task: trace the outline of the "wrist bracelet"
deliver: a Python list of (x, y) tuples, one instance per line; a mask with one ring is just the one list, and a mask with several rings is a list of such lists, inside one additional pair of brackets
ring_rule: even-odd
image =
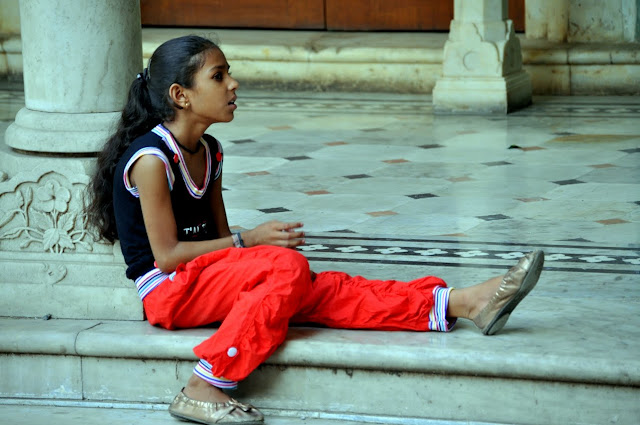
[(241, 233), (237, 232), (239, 233), (236, 233), (232, 234), (232, 238), (234, 246), (237, 248), (243, 248), (245, 247), (244, 242), (241, 236)]

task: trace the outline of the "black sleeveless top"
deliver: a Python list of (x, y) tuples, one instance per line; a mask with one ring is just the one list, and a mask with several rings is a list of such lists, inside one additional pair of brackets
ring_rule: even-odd
[[(206, 133), (200, 140), (205, 149), (207, 165), (203, 187), (199, 187), (192, 181), (180, 150), (170, 132), (160, 124), (150, 132), (134, 140), (119, 161), (115, 170), (113, 196), (117, 231), (125, 261), (128, 267), (126, 273), (128, 278), (135, 280), (156, 268), (151, 248), (145, 228), (137, 189), (130, 184), (129, 171), (137, 159), (144, 155), (153, 155), (161, 159), (165, 165), (167, 181), (171, 191), (171, 201), (178, 231), (178, 241), (191, 241), (208, 240), (217, 238), (211, 207), (211, 182), (221, 176), (222, 166), (222, 147), (216, 139)], [(153, 288), (147, 288), (145, 295)]]

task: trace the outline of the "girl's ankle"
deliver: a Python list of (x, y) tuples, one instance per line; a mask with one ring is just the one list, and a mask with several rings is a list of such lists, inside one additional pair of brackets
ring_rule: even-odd
[(214, 402), (227, 402), (230, 398), (222, 390), (212, 385), (193, 374), (188, 381), (183, 391), (186, 396), (194, 400)]

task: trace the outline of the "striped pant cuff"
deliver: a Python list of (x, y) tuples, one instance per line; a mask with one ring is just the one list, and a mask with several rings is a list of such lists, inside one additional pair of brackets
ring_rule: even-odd
[(226, 379), (222, 377), (217, 377), (212, 374), (211, 369), (211, 365), (206, 361), (201, 359), (195, 367), (194, 372), (196, 375), (210, 384), (218, 388), (225, 389), (236, 389), (239, 382)]
[(458, 319), (447, 317), (447, 311), (450, 293), (454, 289), (450, 287), (437, 287), (433, 289), (434, 304), (429, 314), (429, 329), (433, 331), (438, 331), (447, 332), (451, 330)]

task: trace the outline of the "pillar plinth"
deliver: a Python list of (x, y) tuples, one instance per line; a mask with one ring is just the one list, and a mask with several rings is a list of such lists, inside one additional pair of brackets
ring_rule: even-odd
[(436, 83), (432, 94), (435, 113), (506, 113), (530, 105), (532, 91), (530, 77), (522, 68), (522, 58), (519, 40), (515, 35), (511, 21), (507, 19), (507, 0), (455, 0), (454, 19), (451, 23), (449, 38), (444, 47), (443, 76)]

